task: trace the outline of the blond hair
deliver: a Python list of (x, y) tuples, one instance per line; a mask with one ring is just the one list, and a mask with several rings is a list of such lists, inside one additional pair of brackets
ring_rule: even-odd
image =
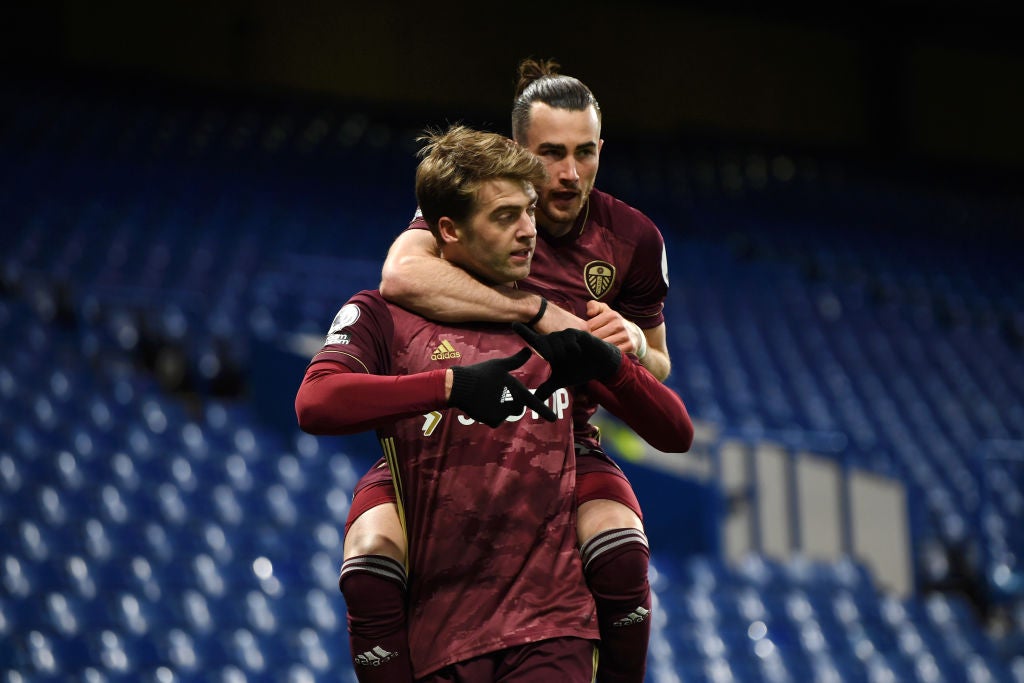
[(485, 180), (504, 179), (540, 186), (547, 180), (547, 173), (542, 162), (530, 152), (505, 136), (493, 133), (478, 131), (462, 125), (456, 125), (443, 132), (428, 131), (418, 139), (426, 143), (419, 152), (421, 160), (417, 168), (415, 189), (417, 201), (424, 218), (436, 235), (439, 218), (446, 216), (458, 223), (466, 222), (476, 210), (477, 192)]

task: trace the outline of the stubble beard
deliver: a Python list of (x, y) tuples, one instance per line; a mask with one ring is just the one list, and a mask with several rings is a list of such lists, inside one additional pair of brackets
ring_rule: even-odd
[(559, 237), (569, 232), (577, 220), (589, 196), (581, 194), (570, 211), (560, 211), (558, 216), (553, 216), (546, 206), (539, 206), (537, 226), (551, 236)]

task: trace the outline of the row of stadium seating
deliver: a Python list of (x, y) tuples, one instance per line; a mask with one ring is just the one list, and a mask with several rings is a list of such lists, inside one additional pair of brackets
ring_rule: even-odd
[[(375, 285), (386, 246), (410, 216), (414, 133), (403, 123), (339, 106), (294, 104), (199, 94), (146, 94), (27, 81), (0, 90), (0, 210), (13, 228), (0, 231), (0, 549), (2, 560), (0, 681), (351, 680), (342, 602), (336, 588), (341, 529), (352, 488), (369, 454), (268, 424), (249, 388), (253, 345), (291, 333), (320, 334), (347, 295)], [(884, 191), (842, 174), (843, 166), (777, 154), (680, 157), (638, 145), (604, 164), (602, 186), (646, 208), (665, 230), (673, 282), (666, 310), (675, 369), (671, 381), (697, 419), (721, 426), (722, 434), (775, 440), (898, 477), (909, 487), (919, 593), (903, 601), (882, 592), (858, 563), (773, 562), (754, 556), (738, 568), (701, 556), (681, 566), (655, 554), (656, 629), (650, 658), (653, 681), (1024, 681), (1024, 594), (1019, 584), (1024, 554), (1024, 291), (1009, 244), (995, 229), (994, 246), (949, 236), (922, 242), (918, 232), (940, 217), (957, 227), (974, 220), (1006, 225), (1020, 220), (1019, 206)], [(983, 603), (928, 589), (950, 583), (961, 555)], [(990, 635), (983, 620), (999, 604), (1003, 630)]]

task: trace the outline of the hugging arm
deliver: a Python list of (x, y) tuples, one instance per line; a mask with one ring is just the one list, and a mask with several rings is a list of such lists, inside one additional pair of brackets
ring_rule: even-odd
[[(442, 322), (528, 322), (535, 316), (541, 307), (541, 296), (511, 287), (485, 285), (463, 269), (441, 258), (435, 238), (429, 230), (412, 228), (401, 233), (390, 247), (382, 271), (382, 277), (379, 289), (384, 298), (430, 319)], [(535, 328), (548, 332), (571, 327), (586, 329), (585, 322), (551, 303)]]
[(604, 408), (624, 422), (649, 444), (660, 451), (671, 453), (687, 452), (693, 443), (694, 427), (684, 403), (676, 393), (661, 383), (637, 362), (625, 358), (616, 375), (604, 382), (593, 381), (586, 387)]

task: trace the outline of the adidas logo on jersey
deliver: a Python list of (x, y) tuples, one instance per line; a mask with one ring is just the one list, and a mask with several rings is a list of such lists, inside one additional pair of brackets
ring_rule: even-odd
[(508, 387), (503, 387), (501, 396), (500, 403), (511, 402), (514, 400), (512, 395)]
[(447, 340), (444, 340), (434, 351), (431, 356), (431, 360), (441, 360), (457, 358), (461, 358), (461, 353), (455, 349), (451, 343)]
[(622, 627), (639, 624), (646, 620), (650, 613), (650, 611), (641, 606), (639, 606), (625, 617), (614, 622), (613, 627)]
[(390, 652), (378, 645), (373, 648), (354, 657), (354, 662), (359, 665), (365, 666), (378, 667), (396, 657), (398, 652)]

